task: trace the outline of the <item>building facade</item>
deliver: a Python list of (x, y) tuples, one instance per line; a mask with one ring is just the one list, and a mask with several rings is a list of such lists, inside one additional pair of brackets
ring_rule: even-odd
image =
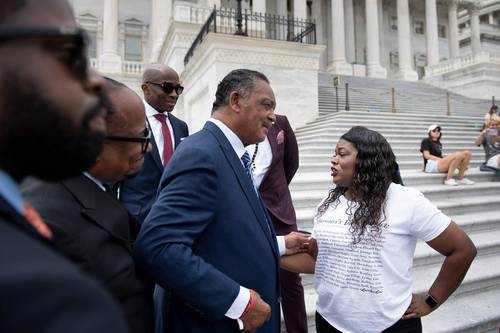
[[(287, 90), (290, 82), (299, 83), (293, 70), (296, 63), (298, 73), (310, 84), (318, 72), (416, 81), (420, 80), (470, 96), (488, 98), (500, 92), (499, 70), (500, 66), (500, 0), (251, 0), (149, 0), (72, 0), (77, 19), (89, 34), (91, 65), (99, 71), (117, 78), (138, 89), (140, 75), (146, 64), (158, 62), (168, 64), (179, 72), (183, 81), (194, 88), (207, 80), (205, 87), (196, 90), (205, 90), (207, 95), (185, 96), (179, 108), (180, 113), (197, 106), (185, 102), (190, 99), (199, 104), (208, 104), (215, 91), (213, 81), (218, 82), (228, 69), (239, 67), (249, 67), (272, 72), (273, 80), (286, 98), (287, 113), (299, 114), (306, 105), (311, 116), (296, 124), (314, 119), (317, 114), (317, 94), (311, 89), (300, 99), (294, 99)], [(219, 31), (238, 24), (236, 8), (241, 5), (247, 36), (225, 34), (223, 39)], [(199, 34), (215, 7), (217, 11), (217, 28), (207, 28), (212, 34)], [(307, 27), (314, 23), (313, 43), (301, 43), (301, 27)], [(275, 40), (279, 24), (288, 26), (288, 37), (283, 40)], [(186, 62), (188, 52), (191, 56)], [(301, 108), (294, 107), (297, 102)]]

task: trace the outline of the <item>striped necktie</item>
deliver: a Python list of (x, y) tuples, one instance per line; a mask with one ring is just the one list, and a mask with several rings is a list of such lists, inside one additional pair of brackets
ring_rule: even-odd
[(254, 184), (254, 190), (256, 190), (255, 187), (253, 180), (253, 175), (251, 167), (251, 160), (249, 155), (247, 151), (244, 151), (246, 152), (242, 155), (241, 159), (244, 165), (245, 169), (246, 172), (252, 183), (253, 186)]

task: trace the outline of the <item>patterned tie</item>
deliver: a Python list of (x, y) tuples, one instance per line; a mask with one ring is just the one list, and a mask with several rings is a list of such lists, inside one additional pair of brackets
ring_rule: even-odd
[[(251, 166), (252, 165), (250, 157), (247, 151), (245, 151), (241, 158), (245, 168), (245, 170), (252, 183), (253, 187), (258, 199), (259, 203), (264, 211), (266, 211), (266, 208), (263, 203), (261, 199), (258, 191), (254, 184), (253, 178), (253, 174)], [(270, 234), (272, 234), (267, 217), (265, 217), (266, 223), (267, 228)]]
[(165, 114), (159, 113), (154, 115), (155, 118), (160, 122), (162, 126), (163, 146), (163, 163), (164, 167), (166, 167), (173, 154), (173, 148), (172, 141), (169, 128), (168, 127), (166, 120), (167, 116)]
[[(244, 151), (246, 152), (242, 155), (241, 159), (244, 165), (245, 169), (246, 172), (252, 183), (253, 186), (254, 184), (253, 179), (253, 175), (251, 167), (251, 160), (249, 155), (247, 151)], [(254, 185), (254, 190), (256, 190), (255, 187)]]
[(49, 239), (52, 238), (52, 232), (49, 227), (45, 224), (43, 220), (40, 216), (32, 207), (28, 202), (24, 202), (24, 216), (27, 221), (44, 237)]

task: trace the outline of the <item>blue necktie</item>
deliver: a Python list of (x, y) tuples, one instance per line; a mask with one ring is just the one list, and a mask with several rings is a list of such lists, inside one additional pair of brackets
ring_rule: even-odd
[[(254, 184), (253, 179), (253, 175), (251, 167), (251, 160), (249, 155), (247, 151), (244, 151), (246, 152), (242, 155), (241, 159), (244, 165), (245, 169), (246, 172), (252, 183), (253, 186)], [(255, 187), (254, 185), (254, 189), (255, 191)]]

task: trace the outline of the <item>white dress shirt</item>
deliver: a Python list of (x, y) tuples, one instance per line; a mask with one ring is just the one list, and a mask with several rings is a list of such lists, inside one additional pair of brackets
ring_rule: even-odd
[[(156, 114), (162, 114), (151, 106), (144, 100), (143, 100), (145, 108), (146, 115), (153, 135), (153, 140), (154, 138), (159, 153), (162, 164), (164, 164), (163, 158), (164, 142), (162, 131), (162, 126), (161, 122), (157, 119), (155, 117)], [(172, 152), (175, 148), (175, 142), (173, 128), (170, 120), (170, 116), (168, 112), (163, 113), (166, 117), (166, 122), (170, 133), (172, 145)]]
[[(255, 188), (259, 188), (266, 173), (272, 161), (272, 157), (273, 157), (271, 148), (267, 135), (264, 140), (258, 144), (257, 154), (255, 156), (254, 164), (255, 168), (253, 171)], [(247, 150), (251, 158), (254, 156), (256, 145), (254, 144), (246, 147), (246, 151)]]
[(105, 192), (106, 192), (106, 190), (101, 181), (94, 177), (90, 174), (87, 172), (83, 172), (84, 175), (91, 180), (99, 187)]
[[(241, 158), (246, 151), (245, 147), (239, 137), (228, 127), (222, 122), (216, 119), (212, 118), (208, 120), (213, 123), (222, 131), (224, 135), (227, 139), (240, 160), (243, 167), (244, 167), (243, 163), (241, 160)], [(248, 303), (250, 298), (250, 293), (248, 289), (240, 285), (240, 290), (236, 298), (230, 307), (227, 311), (225, 315), (232, 319), (238, 319), (242, 314), (246, 307)], [(277, 236), (278, 243), (280, 255), (284, 254), (286, 250), (284, 236)]]

